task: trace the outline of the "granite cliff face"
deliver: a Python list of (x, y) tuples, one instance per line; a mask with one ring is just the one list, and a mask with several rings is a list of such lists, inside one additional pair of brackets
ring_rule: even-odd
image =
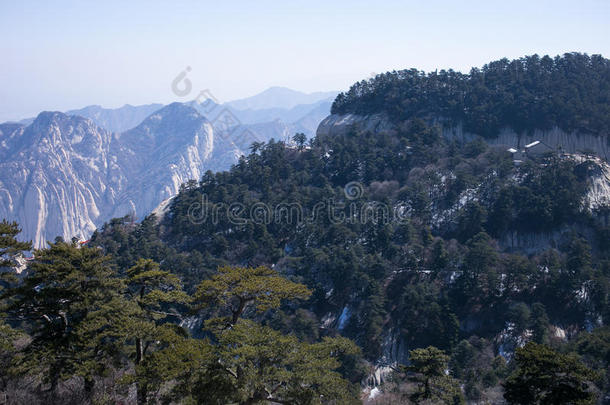
[(331, 114), (320, 122), (316, 134), (319, 136), (333, 136), (347, 134), (350, 130), (363, 131), (368, 131), (376, 133), (394, 129), (395, 125), (391, 121), (385, 114), (380, 113), (378, 114), (365, 115), (349, 114)]
[[(570, 133), (564, 131), (559, 128), (555, 127), (549, 130), (537, 130), (530, 133), (517, 133), (509, 128), (504, 128), (495, 138), (485, 138), (486, 142), (492, 145), (518, 148), (522, 148), (526, 145), (537, 140), (548, 148), (558, 149), (563, 152), (572, 154), (579, 153), (592, 153), (607, 161), (610, 160), (610, 135), (599, 136), (574, 132)], [(320, 124), (317, 131), (317, 135), (339, 135), (347, 133), (351, 130), (377, 132), (396, 130), (396, 126), (384, 113), (367, 115), (347, 114), (332, 114), (325, 118)], [(445, 138), (468, 142), (478, 137), (478, 135), (464, 131), (460, 125), (442, 129), (442, 133)]]
[(57, 235), (69, 237), (95, 229), (94, 221), (102, 214), (99, 203), (104, 200), (110, 200), (116, 186), (106, 183), (111, 135), (84, 118), (67, 116), (57, 112), (44, 112), (39, 115), (31, 125), (8, 129), (4, 126), (0, 127), (0, 143), (2, 147), (2, 162), (0, 166), (0, 216), (19, 222), (24, 231), (22, 237), (33, 240), (35, 247), (42, 247), (46, 238), (51, 239)]
[(212, 125), (194, 109), (179, 103), (174, 103), (152, 114), (134, 129), (121, 133), (111, 133), (95, 125), (91, 120), (77, 116), (70, 116), (57, 112), (43, 112), (28, 126), (13, 124), (0, 124), (0, 217), (18, 221), (23, 229), (22, 238), (32, 240), (35, 247), (41, 247), (57, 236), (87, 238), (93, 230), (110, 218), (130, 214), (140, 217), (148, 214), (161, 202), (177, 193), (181, 184), (191, 179), (199, 179), (206, 170), (226, 170), (242, 152), (232, 143), (223, 139), (215, 139)]
[[(610, 161), (610, 145), (608, 136), (599, 136), (575, 132), (569, 133), (564, 131), (557, 127), (547, 130), (536, 130), (530, 133), (517, 133), (508, 127), (504, 129), (494, 138), (488, 138), (484, 140), (492, 145), (511, 147), (521, 149), (525, 146), (535, 141), (541, 141), (542, 147), (551, 148), (565, 153), (574, 154), (594, 154), (607, 161)], [(449, 139), (455, 139), (463, 141), (469, 141), (475, 139), (477, 135), (463, 131), (461, 127), (457, 126), (452, 128), (444, 129), (442, 134)]]

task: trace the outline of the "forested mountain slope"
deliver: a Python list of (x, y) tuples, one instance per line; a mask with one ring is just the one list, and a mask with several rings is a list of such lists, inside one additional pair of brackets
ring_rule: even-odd
[[(389, 382), (390, 370), (408, 362), (407, 351), (434, 345), (450, 356), (450, 374), (461, 382), (467, 400), (501, 401), (503, 383), (515, 367), (514, 350), (528, 341), (549, 345), (557, 351), (574, 353), (591, 368), (598, 370), (593, 389), (601, 399), (609, 389), (608, 374), (610, 267), (609, 205), (603, 201), (591, 205), (592, 190), (607, 190), (607, 163), (584, 154), (560, 153), (552, 147), (547, 153), (526, 156), (518, 166), (506, 148), (487, 143), (507, 127), (520, 133), (557, 128), (603, 138), (607, 137), (609, 125), (609, 61), (599, 56), (570, 54), (555, 58), (533, 56), (514, 61), (500, 60), (465, 75), (454, 72), (423, 73), (413, 70), (383, 74), (367, 82), (360, 82), (335, 100), (332, 113), (373, 117), (385, 114), (382, 124), (344, 125), (340, 131), (320, 131), (310, 145), (288, 146), (282, 142), (259, 143), (228, 172), (207, 173), (199, 180), (186, 183), (161, 218), (151, 217), (136, 226), (123, 219), (113, 220), (96, 233), (91, 242), (113, 256), (119, 269), (131, 267), (139, 257), (159, 260), (162, 268), (180, 275), (188, 291), (215, 273), (218, 265), (266, 265), (313, 290), (311, 297), (299, 305), (284, 305), (279, 312), (249, 313), (245, 315), (310, 342), (322, 336), (342, 334), (357, 342), (372, 367), (359, 376), (381, 387), (386, 394), (408, 389), (399, 372)], [(443, 137), (446, 127), (456, 125), (483, 137)], [(530, 237), (536, 242), (525, 246), (512, 241)]]
[(518, 132), (549, 129), (556, 125), (567, 132), (575, 131), (607, 136), (610, 129), (610, 61), (599, 55), (573, 53), (555, 57), (533, 55), (511, 61), (504, 59), (488, 63), (480, 69), (474, 68), (467, 74), (444, 70), (427, 73), (414, 69), (390, 72), (357, 83), (347, 92), (339, 94), (332, 107), (332, 114), (370, 114), (384, 112), (396, 120), (430, 116), (444, 119), (451, 123), (463, 123), (467, 131), (492, 138), (504, 127), (509, 127)]

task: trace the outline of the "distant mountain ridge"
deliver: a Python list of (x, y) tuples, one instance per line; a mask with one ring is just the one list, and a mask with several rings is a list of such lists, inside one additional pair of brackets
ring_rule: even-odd
[[(210, 99), (203, 101), (200, 105), (195, 100), (184, 103), (194, 108), (209, 121), (214, 122), (221, 112), (229, 111), (232, 116), (243, 130), (256, 128), (260, 140), (268, 140), (276, 134), (278, 125), (282, 126), (285, 133), (303, 132), (310, 138), (314, 136), (318, 125), (329, 113), (333, 101), (338, 92), (334, 91), (326, 92), (317, 92), (308, 94), (281, 87), (273, 87), (255, 96), (221, 104), (217, 104)], [(124, 132), (134, 128), (150, 115), (162, 108), (163, 104), (156, 103), (152, 104), (134, 106), (127, 104), (118, 108), (105, 108), (98, 105), (92, 105), (79, 109), (66, 111), (65, 115), (75, 115), (90, 119), (98, 126), (110, 132)], [(35, 118), (27, 118), (16, 123), (26, 125), (31, 124)]]
[(242, 132), (249, 131), (255, 135), (258, 141), (267, 141), (273, 139), (280, 141), (290, 141), (292, 136), (298, 132), (304, 133), (308, 138), (312, 138), (315, 134), (319, 124), (329, 113), (332, 102), (330, 99), (306, 105), (299, 105), (290, 109), (282, 109), (278, 108), (261, 110), (239, 110), (221, 105), (210, 105), (206, 103), (198, 104), (194, 101), (186, 104), (195, 109), (213, 123), (223, 115), (229, 114), (236, 122), (232, 131)]
[(116, 109), (104, 108), (98, 105), (87, 106), (81, 109), (67, 111), (66, 115), (76, 115), (91, 119), (95, 123), (111, 132), (122, 132), (134, 128), (138, 125), (151, 114), (163, 107), (163, 104), (157, 103), (153, 104), (133, 106), (128, 104)]
[[(209, 103), (229, 109), (239, 120), (243, 125), (256, 124), (280, 120), (288, 124), (301, 120), (315, 110), (325, 110), (327, 116), (330, 108), (339, 91), (317, 92), (308, 94), (282, 87), (271, 87), (263, 92), (248, 98), (240, 99), (221, 104), (216, 104), (211, 100), (204, 100), (205, 108), (199, 108), (194, 101), (184, 103), (196, 109), (209, 120), (213, 119), (220, 109), (216, 109), (216, 114), (209, 116)], [(65, 111), (65, 115), (75, 115), (90, 119), (97, 125), (111, 132), (123, 132), (135, 127), (151, 114), (165, 106), (159, 103), (132, 106), (128, 104), (118, 108), (105, 108), (99, 105), (92, 105), (77, 109)], [(35, 116), (17, 121), (8, 121), (3, 124), (16, 123), (29, 126), (34, 120)], [(313, 137), (317, 126), (308, 130), (308, 135)]]
[[(128, 104), (118, 108), (105, 108), (99, 105), (92, 105), (79, 109), (69, 110), (64, 113), (67, 115), (75, 115), (90, 119), (97, 125), (111, 132), (122, 132), (135, 127), (151, 114), (165, 105), (157, 103), (153, 104), (133, 106)], [(19, 124), (28, 125), (35, 121), (35, 116), (18, 121)]]
[(227, 102), (226, 105), (239, 110), (257, 110), (279, 108), (291, 109), (301, 104), (312, 104), (323, 100), (334, 99), (339, 92), (335, 91), (307, 93), (304, 93), (283, 87), (272, 87), (252, 97)]

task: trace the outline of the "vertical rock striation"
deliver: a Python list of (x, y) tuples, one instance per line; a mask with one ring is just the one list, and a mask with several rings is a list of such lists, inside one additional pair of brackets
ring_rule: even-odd
[(220, 170), (227, 169), (242, 152), (233, 143), (215, 138), (211, 124), (195, 110), (182, 104), (174, 103), (152, 114), (136, 127), (123, 133), (112, 133), (95, 125), (91, 120), (77, 116), (69, 116), (59, 112), (42, 112), (30, 125), (0, 124), (0, 217), (18, 221), (23, 229), (22, 238), (32, 240), (35, 247), (43, 247), (47, 241), (59, 236), (68, 239), (74, 237), (85, 238), (103, 222), (113, 217), (133, 214), (140, 217), (149, 213), (162, 201), (176, 194), (181, 184), (191, 179), (199, 179), (207, 169)]

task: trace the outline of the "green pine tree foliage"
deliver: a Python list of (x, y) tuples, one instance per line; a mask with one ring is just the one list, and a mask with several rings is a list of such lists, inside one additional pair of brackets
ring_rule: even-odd
[(546, 346), (531, 342), (516, 350), (515, 357), (517, 368), (509, 377), (504, 384), (505, 391), (504, 396), (507, 401), (512, 404), (539, 404), (543, 405), (576, 404), (595, 403), (596, 396), (592, 388), (592, 382), (596, 377), (595, 373), (581, 362), (577, 356), (558, 353)]
[(419, 385), (419, 389), (410, 395), (410, 399), (416, 403), (427, 401), (454, 404), (463, 403), (463, 398), (459, 386), (458, 381), (447, 374), (448, 368), (449, 356), (439, 349), (433, 346), (428, 346), (430, 347), (411, 350), (409, 354), (410, 365), (405, 369), (414, 374), (408, 377)]
[[(192, 394), (199, 403), (207, 402), (208, 396), (216, 391), (214, 386), (220, 378), (217, 374), (222, 372), (221, 386), (225, 387), (227, 396), (220, 403), (236, 403), (243, 404), (266, 403), (315, 404), (342, 403), (357, 403), (357, 388), (353, 386), (337, 371), (341, 365), (340, 356), (359, 353), (359, 349), (350, 341), (344, 338), (326, 338), (317, 343), (305, 343), (290, 335), (285, 335), (270, 328), (248, 320), (239, 320), (232, 328), (221, 332), (217, 336), (218, 344), (214, 346), (218, 361), (218, 368), (204, 371), (199, 382), (194, 385), (199, 388)], [(211, 373), (216, 373), (216, 379)]]
[(32, 247), (31, 242), (20, 242), (15, 238), (21, 231), (18, 224), (15, 222), (10, 222), (4, 219), (0, 223), (0, 269), (7, 267), (12, 267), (15, 265), (14, 258), (17, 254), (25, 251), (29, 251)]
[(48, 248), (34, 251), (35, 260), (30, 263), (27, 275), (21, 284), (8, 290), (4, 296), (7, 301), (7, 309), (11, 319), (21, 321), (30, 336), (30, 341), (23, 351), (22, 361), (19, 365), (21, 371), (32, 373), (39, 372), (43, 374), (53, 396), (59, 382), (78, 374), (85, 377), (87, 388), (92, 389), (93, 377), (99, 373), (103, 365), (91, 360), (101, 357), (103, 362), (113, 354), (90, 349), (99, 342), (87, 338), (82, 329), (90, 320), (99, 311), (105, 311), (118, 300), (125, 285), (108, 265), (109, 258), (96, 248), (80, 247), (75, 243), (58, 242), (50, 244)]
[(230, 315), (223, 320), (229, 325), (234, 325), (248, 307), (253, 306), (259, 313), (271, 309), (278, 308), (282, 300), (301, 299), (307, 299), (312, 292), (301, 284), (292, 282), (281, 276), (274, 270), (264, 266), (253, 267), (223, 266), (218, 268), (218, 273), (209, 279), (202, 282), (197, 288), (194, 299), (200, 306), (214, 305), (221, 310), (221, 316), (228, 311)]
[(178, 276), (169, 272), (160, 269), (159, 264), (149, 259), (139, 259), (135, 265), (127, 270), (127, 277), (126, 281), (129, 301), (138, 309), (127, 320), (125, 330), (135, 346), (134, 362), (136, 367), (135, 381), (138, 395), (138, 403), (147, 403), (151, 387), (150, 367), (140, 367), (141, 363), (152, 350), (169, 344), (173, 345), (186, 335), (183, 329), (170, 321), (172, 317), (178, 319), (182, 317), (176, 310), (175, 305), (185, 305), (190, 301), (190, 297), (182, 290), (182, 285)]

